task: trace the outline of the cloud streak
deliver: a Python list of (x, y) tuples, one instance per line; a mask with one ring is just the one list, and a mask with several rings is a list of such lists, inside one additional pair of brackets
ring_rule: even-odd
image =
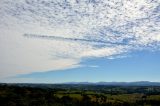
[(68, 38), (56, 36), (41, 35), (31, 34), (24, 34), (24, 37), (31, 38), (38, 38), (52, 40), (56, 40), (67, 41), (82, 42), (96, 44), (101, 44), (99, 45), (103, 44), (102, 45), (110, 44), (115, 45), (113, 44), (118, 45), (125, 45), (125, 43), (113, 43), (112, 41), (108, 41), (107, 43), (107, 41), (103, 41), (95, 39), (91, 40), (92, 39), (88, 39), (74, 38)]
[(81, 66), (80, 62), (83, 58), (96, 57), (104, 57), (113, 58), (119, 55), (123, 55), (134, 50), (141, 50), (145, 49), (150, 50), (159, 50), (160, 46), (160, 1), (158, 0), (97, 0), (0, 0), (0, 48), (1, 56), (0, 65), (1, 78), (15, 75), (41, 71), (41, 72), (49, 70), (59, 70)]

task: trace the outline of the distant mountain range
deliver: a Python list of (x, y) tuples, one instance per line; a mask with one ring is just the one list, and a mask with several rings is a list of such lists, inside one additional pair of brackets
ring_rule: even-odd
[(72, 82), (58, 83), (0, 83), (0, 85), (7, 85), (5, 84), (9, 85), (13, 85), (24, 86), (49, 86), (51, 87), (57, 85), (55, 86), (60, 85), (97, 85), (95, 86), (99, 85), (112, 86), (160, 86), (160, 82), (156, 82), (142, 81), (138, 81), (136, 82)]
[(156, 82), (142, 81), (139, 81), (135, 82), (74, 82), (60, 83), (63, 84), (78, 84), (93, 85), (101, 85), (116, 86), (160, 86), (160, 82)]

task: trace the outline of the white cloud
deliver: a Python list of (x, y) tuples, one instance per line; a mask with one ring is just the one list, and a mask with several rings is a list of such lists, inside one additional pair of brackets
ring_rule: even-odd
[[(19, 74), (25, 74), (35, 72), (53, 70), (60, 70), (68, 68), (79, 67), (82, 58), (95, 57), (110, 57), (114, 58), (114, 56), (121, 55), (130, 51), (135, 50), (143, 49), (149, 46), (149, 50), (156, 49), (160, 48), (160, 4), (160, 0), (111, 0), (113, 1), (107, 0), (72, 0), (65, 2), (67, 0), (0, 0), (0, 53), (0, 78), (2, 78)], [(53, 37), (61, 37), (61, 40), (52, 39), (48, 39), (38, 38), (38, 35), (45, 35)], [(37, 37), (33, 37), (29, 38), (22, 36), (25, 34), (36, 34)], [(71, 40), (66, 40), (66, 38), (71, 38)]]
[(116, 46), (114, 47), (107, 47), (99, 49), (99, 48), (88, 51), (86, 51), (82, 53), (82, 57), (107, 57), (120, 54), (123, 53), (125, 53), (127, 50), (126, 51), (127, 47), (123, 46)]

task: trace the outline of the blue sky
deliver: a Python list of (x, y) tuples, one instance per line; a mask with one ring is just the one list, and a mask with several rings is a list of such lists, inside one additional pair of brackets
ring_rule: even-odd
[(131, 53), (124, 57), (114, 59), (100, 58), (85, 59), (83, 62), (81, 67), (77, 68), (70, 69), (58, 71), (52, 71), (52, 70), (47, 72), (35, 73), (24, 75), (19, 75), (14, 78), (21, 79), (25, 78), (26, 81), (23, 82), (25, 82), (30, 81), (36, 83), (52, 83), (71, 82), (98, 82), (103, 81), (110, 82), (114, 81), (118, 82), (122, 82), (141, 81), (151, 81), (160, 82), (160, 76), (159, 78), (160, 72), (160, 61), (160, 52), (139, 51), (138, 51), (137, 52)]
[(0, 75), (0, 82), (26, 82), (49, 83), (64, 82), (81, 81), (79, 82), (88, 81), (90, 82), (107, 81), (160, 81), (159, 77), (160, 55), (160, 0), (20, 0), (0, 0)]

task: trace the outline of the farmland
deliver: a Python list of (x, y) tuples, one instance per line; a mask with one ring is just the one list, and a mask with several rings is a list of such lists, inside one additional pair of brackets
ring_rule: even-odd
[(109, 86), (103, 85), (73, 84), (1, 84), (0, 87), (0, 102), (1, 106), (159, 106), (160, 104), (160, 87), (158, 86)]

